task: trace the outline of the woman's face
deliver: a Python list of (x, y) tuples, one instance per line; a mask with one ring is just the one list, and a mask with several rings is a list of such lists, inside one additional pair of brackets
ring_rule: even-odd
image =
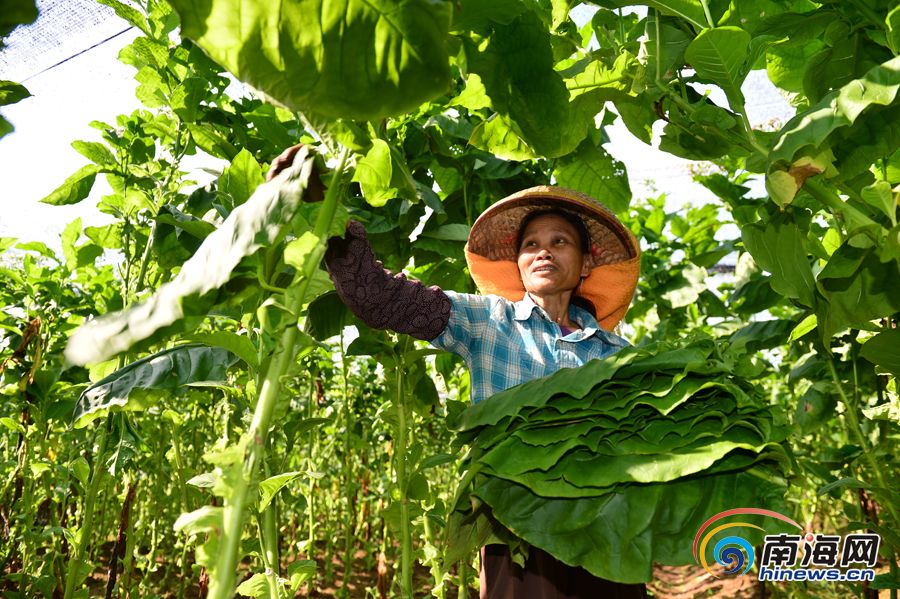
[(591, 266), (581, 251), (579, 234), (574, 226), (564, 218), (557, 215), (549, 214), (537, 217), (529, 223), (523, 233), (517, 261), (521, 278), (526, 290), (533, 295), (544, 296), (573, 290), (583, 278), (589, 274)]

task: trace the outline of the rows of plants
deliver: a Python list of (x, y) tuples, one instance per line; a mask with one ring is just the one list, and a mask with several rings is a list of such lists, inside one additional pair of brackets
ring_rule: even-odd
[[(876, 531), (883, 539), (875, 583), (772, 588), (784, 596), (843, 596), (899, 586), (900, 500), (897, 493), (900, 349), (900, 227), (898, 217), (900, 72), (900, 11), (874, 2), (655, 0), (633, 13), (614, 0), (595, 1), (591, 21), (576, 25), (567, 0), (335, 2), (261, 2), (237, 11), (237, 0), (119, 2), (100, 0), (142, 33), (119, 57), (135, 69), (142, 109), (109, 123), (94, 122), (98, 139), (72, 143), (88, 162), (42, 201), (59, 206), (85, 201), (102, 175), (112, 190), (97, 202), (112, 224), (86, 227), (78, 218), (60, 236), (61, 253), (30, 240), (0, 238), (0, 377), (0, 585), (8, 596), (290, 596), (330, 591), (345, 596), (465, 596), (477, 588), (477, 556), (459, 545), (453, 517), (465, 449), (454, 430), (468, 404), (468, 376), (459, 360), (406, 337), (369, 329), (342, 307), (321, 264), (327, 237), (342, 233), (348, 218), (361, 220), (384, 266), (447, 289), (473, 291), (462, 252), (473, 219), (493, 201), (525, 187), (552, 181), (601, 198), (642, 241), (641, 282), (622, 333), (651, 357), (690, 341), (729, 356), (720, 378), (739, 377), (784, 417), (777, 447), (766, 449), (786, 471), (788, 515), (816, 532)], [(661, 150), (707, 164), (695, 177), (718, 201), (667, 209), (665, 197), (632, 198), (624, 165), (607, 152), (605, 128), (618, 116), (635, 136), (649, 144), (654, 123), (662, 121)], [(763, 129), (751, 128), (740, 84), (761, 67), (798, 109), (794, 120)], [(200, 153), (226, 163), (212, 183), (198, 187), (183, 161)], [(268, 167), (284, 147), (306, 144), (285, 170), (266, 182)], [(0, 103), (24, 98), (24, 87), (3, 81)], [(722, 89), (727, 105), (715, 104), (697, 83)], [(238, 95), (225, 69), (259, 91)], [(34, 2), (12, 2), (18, 14), (29, 15)], [(751, 190), (753, 179), (765, 178), (765, 196)], [(628, 483), (613, 471), (605, 483)]]

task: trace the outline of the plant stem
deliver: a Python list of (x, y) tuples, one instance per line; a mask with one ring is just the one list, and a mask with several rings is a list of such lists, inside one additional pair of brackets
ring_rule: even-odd
[(407, 599), (412, 598), (411, 559), (412, 548), (409, 515), (409, 500), (407, 494), (407, 474), (406, 470), (407, 434), (407, 416), (404, 389), (404, 367), (403, 360), (399, 359), (395, 370), (397, 389), (396, 405), (398, 425), (396, 443), (394, 447), (395, 465), (399, 498), (400, 513), (399, 517), (401, 557), (400, 562), (400, 586), (402, 596)]
[(848, 234), (858, 229), (877, 243), (881, 243), (878, 237), (871, 229), (877, 231), (883, 227), (848, 203), (841, 200), (839, 196), (820, 182), (817, 178), (807, 178), (802, 187), (816, 199), (830, 209), (832, 213), (845, 227)]
[(352, 398), (349, 392), (347, 360), (344, 350), (344, 338), (342, 330), (340, 336), (342, 382), (343, 386), (344, 406), (344, 420), (343, 457), (342, 463), (344, 488), (343, 495), (346, 501), (344, 524), (344, 570), (341, 591), (346, 595), (353, 568), (353, 535), (354, 531), (353, 496), (353, 475), (351, 461), (351, 438), (353, 423), (353, 411)]
[[(269, 585), (270, 599), (279, 599), (278, 581), (280, 562), (278, 543), (277, 510), (277, 494), (271, 500), (261, 516), (260, 527), (262, 547), (262, 554), (265, 560), (266, 574)], [(270, 475), (268, 464), (264, 464), (266, 478)]]
[[(187, 485), (183, 459), (181, 453), (181, 443), (179, 437), (180, 431), (176, 430), (171, 438), (172, 440), (174, 463), (179, 484), (181, 505), (180, 509), (183, 514), (189, 512), (189, 503), (187, 493)], [(189, 570), (187, 563), (188, 534), (185, 533), (183, 541), (181, 557), (181, 579), (179, 583), (178, 599), (183, 599), (187, 583), (190, 579)]]
[[(236, 479), (230, 501), (225, 503), (222, 538), (216, 564), (216, 575), (211, 581), (209, 597), (213, 599), (230, 599), (233, 595), (233, 589), (241, 537), (244, 523), (244, 510), (248, 506), (250, 482), (264, 455), (268, 430), (279, 392), (281, 378), (286, 374), (294, 360), (294, 348), (299, 328), (295, 325), (286, 328), (283, 332), (261, 385), (253, 418), (247, 433), (250, 442), (244, 461), (243, 474)], [(303, 305), (310, 281), (324, 254), (326, 238), (338, 204), (340, 181), (348, 153), (345, 148), (341, 155), (314, 227), (314, 233), (318, 239), (318, 244), (307, 257), (303, 270), (303, 278), (296, 293), (290, 294), (288, 308), (291, 314), (297, 314)]]
[(710, 28), (714, 28), (715, 24), (712, 18), (709, 8), (708, 4), (708, 0), (701, 0), (702, 5), (706, 19)]
[(83, 508), (83, 514), (77, 538), (68, 562), (66, 577), (66, 585), (64, 599), (72, 599), (77, 582), (79, 566), (82, 561), (86, 549), (89, 545), (90, 536), (93, 529), (94, 506), (103, 472), (103, 459), (112, 422), (113, 414), (108, 414), (105, 426), (101, 431), (88, 489)]

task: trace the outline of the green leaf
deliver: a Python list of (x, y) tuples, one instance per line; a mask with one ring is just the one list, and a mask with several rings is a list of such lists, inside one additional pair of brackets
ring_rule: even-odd
[(208, 472), (197, 475), (186, 481), (187, 484), (200, 488), (213, 488), (217, 483), (220, 478), (219, 475), (214, 472)]
[(871, 407), (863, 408), (862, 411), (865, 417), (871, 420), (878, 420), (891, 421), (895, 423), (900, 423), (900, 402), (894, 396), (890, 401)]
[(0, 418), (0, 423), (5, 427), (11, 431), (16, 432), (20, 434), (25, 434), (25, 429), (22, 425), (11, 418), (7, 417)]
[(383, 139), (373, 139), (371, 148), (363, 158), (359, 160), (352, 180), (360, 183), (364, 196), (369, 204), (376, 207), (382, 206), (389, 200), (397, 197), (398, 189), (390, 187), (393, 176), (392, 159), (390, 147)]
[(303, 474), (302, 472), (288, 472), (269, 477), (259, 483), (259, 490), (260, 498), (257, 507), (257, 511), (261, 513), (265, 510), (275, 496), (283, 487)]
[(870, 185), (863, 188), (860, 195), (865, 202), (886, 216), (890, 221), (892, 226), (897, 226), (897, 217), (898, 201), (893, 192), (890, 184), (886, 181), (878, 181)]
[(136, 27), (148, 37), (154, 37), (148, 27), (147, 18), (139, 11), (127, 4), (116, 0), (96, 0), (101, 4), (108, 6), (114, 9), (116, 15)]
[(890, 105), (894, 100), (900, 87), (900, 57), (896, 57), (869, 70), (864, 77), (850, 82), (828, 95), (815, 105), (791, 119), (782, 129), (769, 157), (770, 166), (779, 161), (791, 162), (799, 151), (807, 146), (820, 147), (835, 130), (851, 126), (869, 106)]
[(5, 80), (0, 80), (0, 106), (13, 104), (31, 96), (30, 92), (25, 87), (18, 83)]
[(258, 368), (258, 360), (257, 349), (253, 343), (247, 335), (240, 335), (227, 331), (217, 331), (210, 333), (195, 333), (182, 336), (184, 340), (202, 344), (208, 346), (223, 348), (238, 357), (254, 369)]
[(803, 245), (803, 237), (796, 223), (771, 221), (763, 225), (748, 225), (740, 229), (745, 246), (759, 266), (772, 274), (771, 282), (773, 289), (785, 296), (799, 300), (802, 304), (812, 308), (816, 306), (815, 293), (815, 281), (808, 260), (808, 255)]
[(820, 304), (817, 313), (823, 339), (827, 339), (836, 333), (850, 326), (870, 328), (870, 320), (890, 316), (900, 310), (900, 265), (896, 261), (882, 262), (874, 248), (860, 249), (847, 242), (836, 251), (818, 276), (817, 283), (819, 290), (827, 302)]
[(269, 580), (265, 574), (257, 573), (238, 585), (234, 592), (245, 597), (267, 597), (269, 594)]
[(172, 280), (161, 287), (146, 301), (119, 312), (110, 313), (83, 325), (70, 337), (65, 356), (73, 363), (82, 365), (105, 360), (140, 343), (180, 327), (185, 328), (192, 323), (184, 323), (186, 316), (203, 316), (218, 298), (219, 289), (232, 279), (233, 273), (243, 259), (280, 238), (283, 230), (291, 220), (305, 192), (313, 165), (308, 149), (303, 147), (292, 165), (272, 181), (260, 185), (248, 201), (231, 212), (223, 224), (206, 238), (200, 247)]
[(725, 91), (732, 109), (741, 112), (744, 102), (740, 88), (742, 83), (742, 68), (747, 56), (747, 52), (751, 37), (749, 33), (738, 27), (727, 26), (703, 30), (688, 46), (685, 51), (685, 58), (695, 70), (700, 78), (715, 83)]
[(532, 160), (538, 157), (536, 153), (515, 129), (514, 125), (508, 117), (495, 113), (490, 118), (478, 124), (473, 130), (468, 142), (473, 146), (506, 160), (521, 161)]
[[(532, 12), (526, 12), (507, 25), (493, 24), (493, 33), (486, 43), (478, 44), (468, 38), (464, 44), (469, 70), (479, 75), (495, 111), (509, 119), (512, 132), (523, 140), (536, 154), (550, 158), (564, 155), (574, 150), (593, 126), (593, 114), (575, 109), (569, 102), (569, 92), (562, 77), (554, 68), (555, 63), (549, 33), (539, 17)], [(493, 139), (493, 134), (486, 139)]]
[(815, 314), (810, 314), (803, 319), (791, 332), (788, 340), (789, 344), (794, 342), (816, 328), (818, 322)]
[(467, 241), (470, 229), (468, 225), (460, 223), (449, 223), (432, 230), (423, 232), (422, 236), (441, 240), (458, 241)]
[(900, 5), (897, 5), (890, 10), (887, 15), (885, 21), (888, 27), (888, 34), (887, 38), (889, 46), (895, 55), (900, 54)]
[(308, 307), (307, 316), (305, 327), (306, 332), (316, 339), (321, 341), (340, 334), (344, 327), (354, 322), (354, 317), (347, 307), (338, 297), (336, 292), (330, 292), (322, 295), (311, 302)]
[(668, 18), (658, 18), (658, 13), (654, 11), (648, 15), (646, 30), (647, 39), (643, 46), (643, 50), (647, 53), (647, 71), (653, 79), (658, 77), (660, 81), (666, 81), (671, 78), (675, 68), (681, 65), (684, 60), (684, 52), (692, 38), (685, 30), (679, 27)]
[(90, 386), (82, 392), (73, 415), (73, 426), (80, 429), (111, 410), (142, 410), (154, 403), (159, 396), (183, 386), (204, 382), (224, 382), (226, 371), (234, 360), (226, 350), (193, 344), (188, 344), (165, 350), (133, 362)]
[(239, 0), (173, 0), (172, 5), (181, 17), (182, 35), (192, 39), (214, 59), (243, 81), (292, 109), (326, 116), (365, 120), (374, 120), (407, 112), (450, 88), (450, 74), (447, 38), (451, 9), (450, 3), (419, 0), (385, 3), (360, 0), (297, 0), (244, 3)]
[(892, 373), (895, 377), (900, 377), (900, 329), (890, 329), (881, 332), (864, 343), (859, 354), (867, 360), (879, 366)]
[(218, 130), (213, 126), (207, 123), (188, 123), (187, 127), (192, 139), (196, 145), (206, 152), (215, 157), (230, 161), (239, 153), (238, 149)]
[(837, 489), (844, 489), (848, 488), (853, 489), (867, 489), (869, 486), (854, 478), (846, 477), (847, 478), (842, 478), (829, 483), (819, 488), (817, 492), (818, 495), (822, 495)]
[(0, 5), (3, 8), (0, 11), (0, 50), (3, 47), (2, 38), (6, 37), (9, 33), (19, 25), (32, 23), (38, 17), (38, 10), (34, 0), (4, 0)]
[[(599, 577), (629, 583), (648, 581), (654, 564), (692, 564), (691, 548), (682, 539), (691, 535), (713, 514), (733, 506), (734, 496), (741, 497), (751, 505), (782, 509), (785, 486), (782, 471), (790, 462), (782, 444), (790, 431), (778, 422), (784, 417), (770, 405), (765, 393), (737, 375), (732, 358), (722, 358), (717, 341), (699, 337), (683, 345), (668, 343), (626, 348), (606, 360), (593, 361), (577, 369), (563, 369), (550, 376), (508, 389), (466, 409), (457, 423), (460, 444), (472, 444), (468, 459), (469, 473), (475, 475), (474, 496), (490, 506), (490, 515), (517, 537)], [(470, 500), (465, 487), (458, 491), (455, 510), (466, 509)], [(792, 321), (781, 321), (774, 327), (783, 339)], [(762, 339), (759, 347), (769, 347), (771, 341)]]
[(298, 269), (302, 270), (311, 255), (316, 248), (320, 246), (321, 240), (315, 234), (310, 231), (306, 231), (300, 237), (289, 242), (285, 248), (284, 255), (284, 259), (285, 263)]
[(178, 531), (183, 530), (189, 534), (195, 534), (207, 532), (214, 532), (221, 531), (223, 527), (223, 519), (224, 507), (205, 506), (189, 513), (184, 513), (179, 516), (173, 526), (174, 530)]
[(173, 90), (169, 100), (172, 109), (175, 114), (187, 123), (193, 123), (197, 121), (202, 114), (201, 110), (201, 102), (205, 99), (208, 92), (206, 81), (199, 77), (191, 76), (186, 78)]
[(113, 166), (117, 163), (115, 157), (106, 145), (99, 142), (74, 141), (71, 146), (81, 154), (99, 166)]
[(47, 196), (39, 201), (40, 202), (53, 205), (68, 205), (77, 203), (87, 198), (93, 186), (97, 174), (104, 171), (98, 164), (90, 164), (83, 167), (67, 178), (65, 182)]
[[(698, 28), (704, 28), (710, 26), (705, 17), (702, 3), (698, 0), (647, 0), (641, 4), (658, 10), (665, 15), (669, 15), (681, 18)], [(634, 5), (633, 0), (599, 0), (593, 3), (610, 8), (624, 8)]]
[(489, 27), (491, 23), (508, 24), (530, 8), (520, 0), (495, 0), (491, 2), (485, 2), (481, 0), (460, 0), (453, 4), (455, 8), (450, 29), (452, 32), (469, 31)]
[(265, 180), (262, 168), (253, 156), (246, 148), (242, 148), (229, 165), (224, 171), (218, 182), (220, 194), (224, 194), (229, 198), (231, 206), (238, 206), (246, 202), (258, 186), (262, 184)]
[(576, 152), (560, 160), (555, 167), (554, 174), (559, 185), (584, 193), (600, 201), (615, 213), (622, 214), (627, 211), (632, 196), (624, 164), (614, 158), (601, 147), (585, 140)]
[(289, 564), (287, 568), (288, 576), (291, 592), (295, 594), (301, 585), (315, 577), (316, 569), (316, 562), (313, 560), (296, 560)]
[(67, 266), (71, 269), (75, 268), (77, 263), (77, 251), (75, 248), (75, 244), (81, 236), (82, 224), (80, 216), (66, 226), (60, 236), (61, 245), (64, 257), (65, 257)]

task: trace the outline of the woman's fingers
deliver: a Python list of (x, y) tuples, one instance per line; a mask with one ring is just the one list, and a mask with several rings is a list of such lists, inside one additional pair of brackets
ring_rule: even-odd
[(304, 144), (297, 144), (288, 148), (272, 161), (269, 172), (267, 173), (266, 180), (269, 181), (278, 175), (284, 169), (291, 165), (296, 154)]

